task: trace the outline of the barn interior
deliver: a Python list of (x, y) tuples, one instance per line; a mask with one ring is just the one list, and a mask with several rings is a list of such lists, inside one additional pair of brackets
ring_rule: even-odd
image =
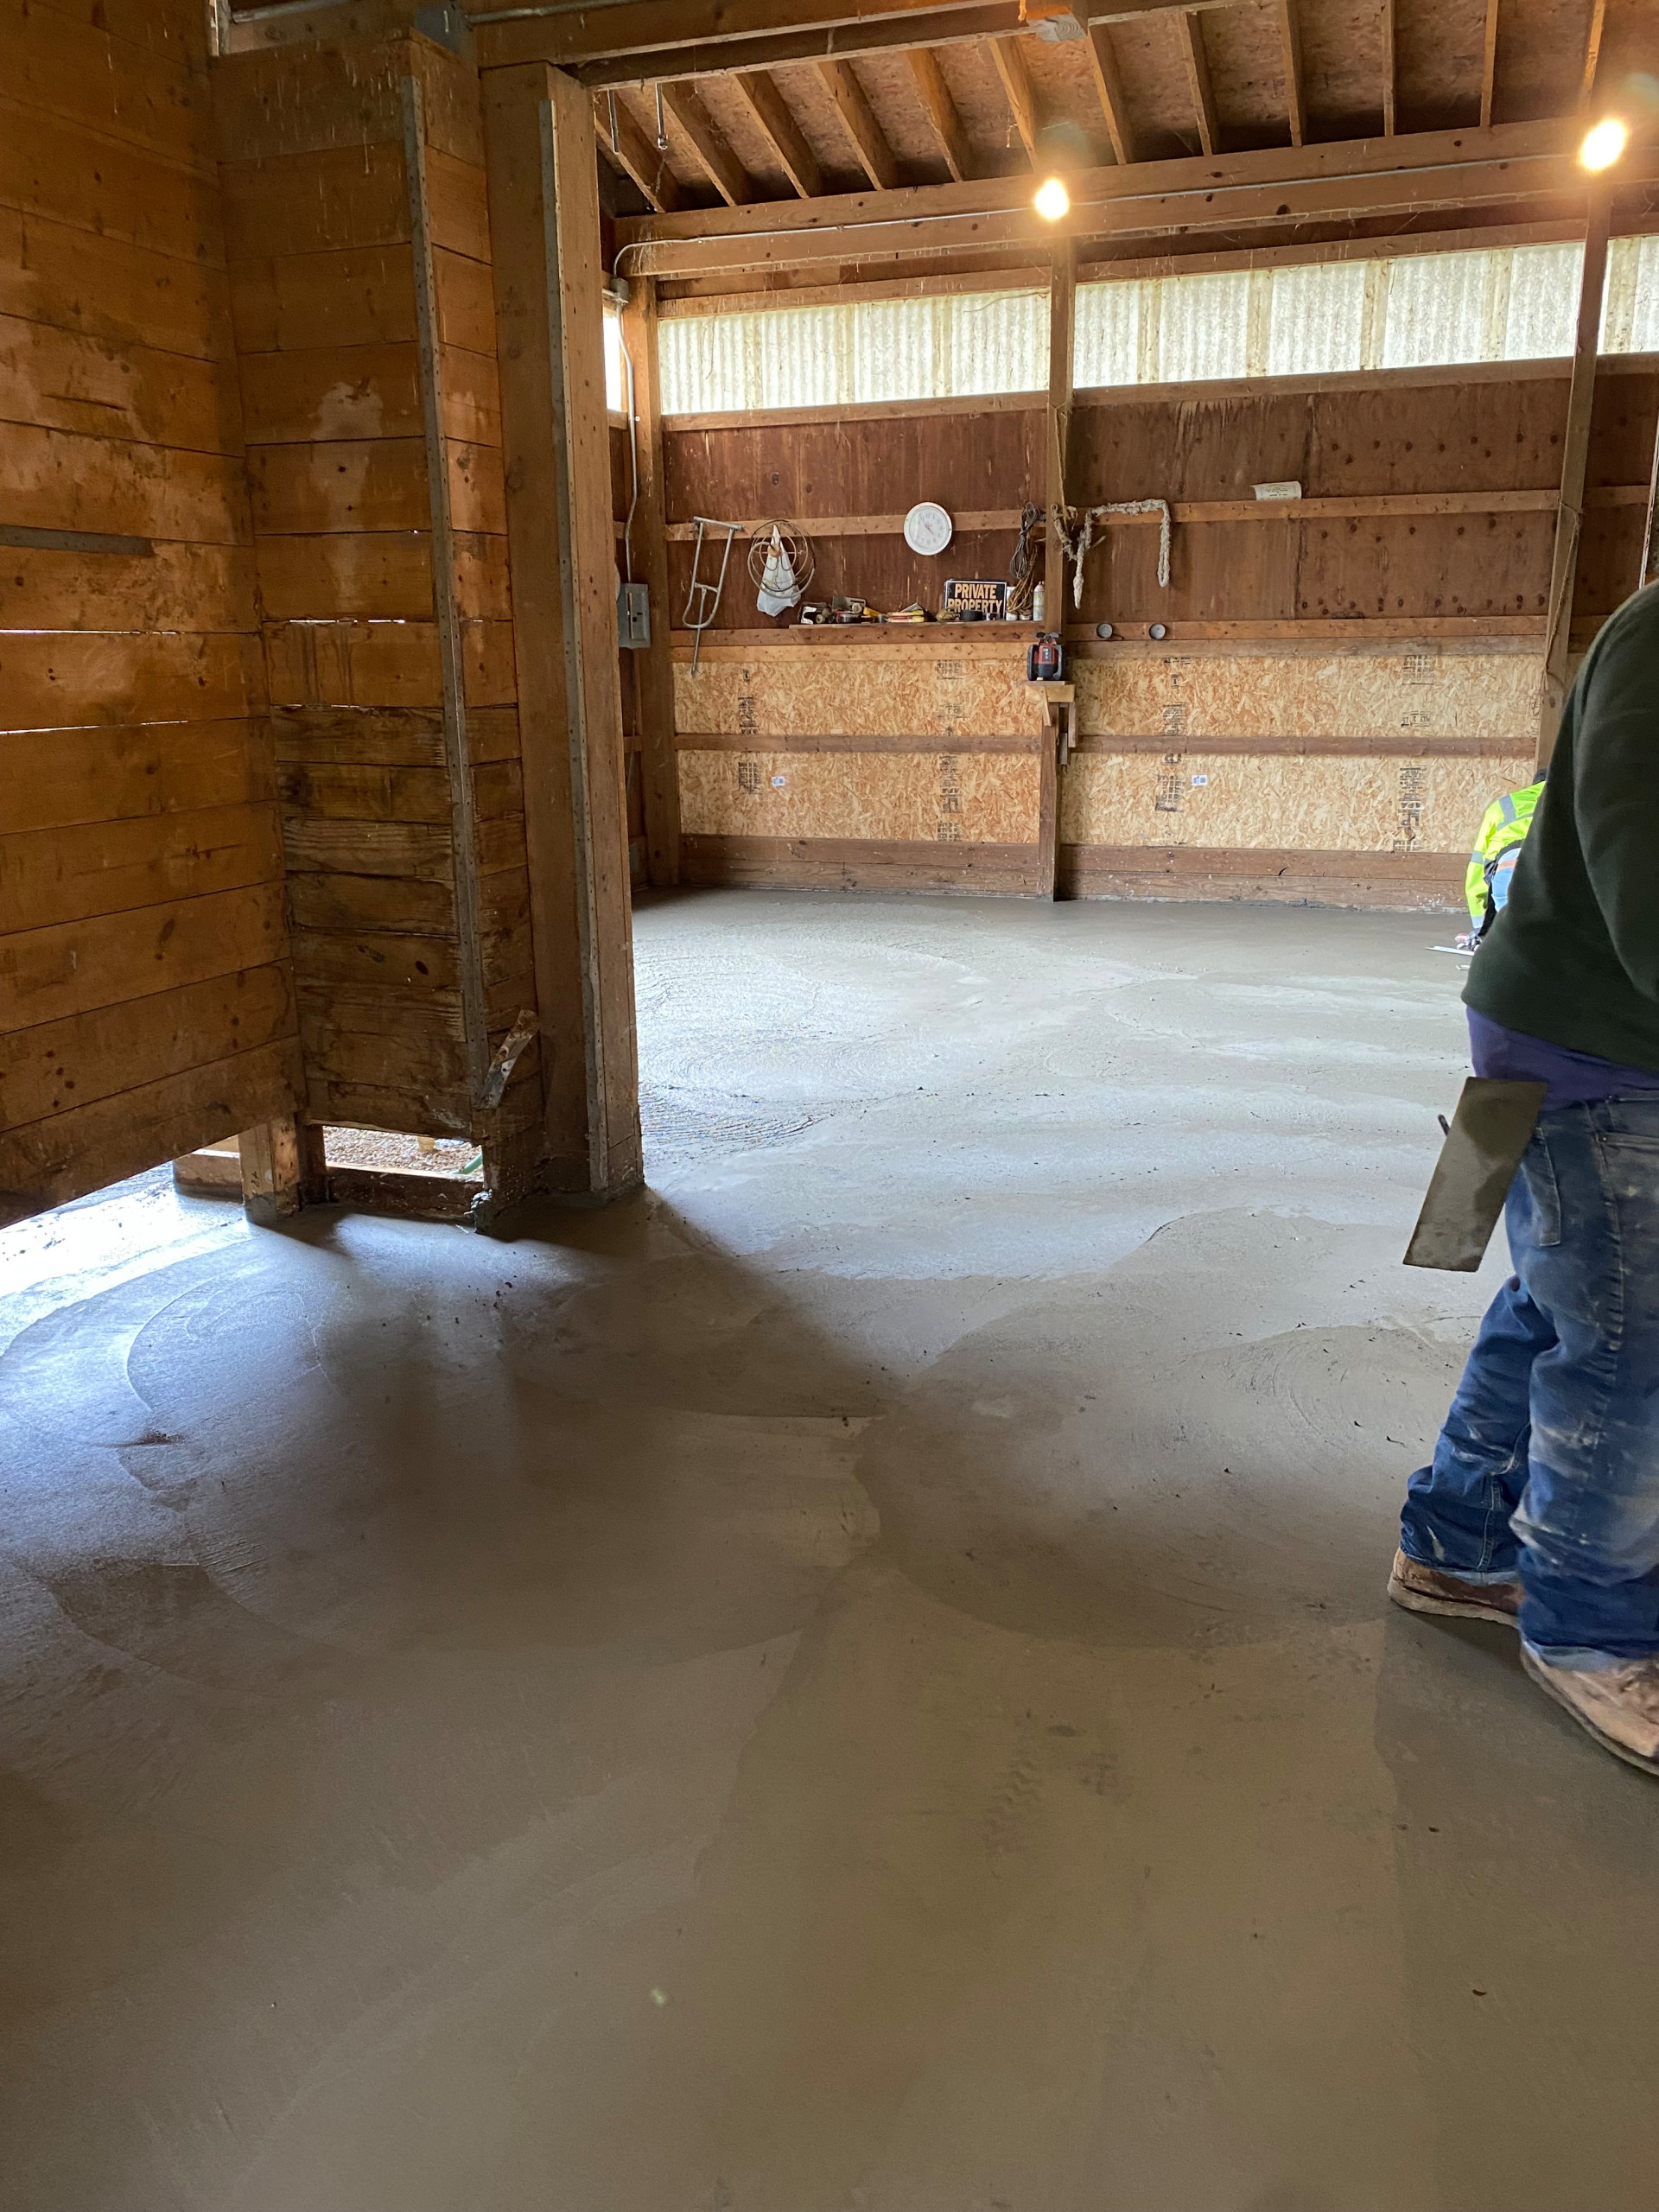
[(1566, 689), (1599, 626), (1651, 574), (1659, 455), (1659, 10), (1653, 0), (0, 0), (0, 2205), (9, 2212), (1632, 2212), (1652, 2202), (1653, 1797), (1529, 1687), (1502, 1630), (1407, 1620), (1382, 1596), (1403, 1479), (1431, 1445), (1503, 1251), (1466, 1276), (1399, 1264), (1466, 1060), (1454, 935), (1482, 814), (1546, 768)]

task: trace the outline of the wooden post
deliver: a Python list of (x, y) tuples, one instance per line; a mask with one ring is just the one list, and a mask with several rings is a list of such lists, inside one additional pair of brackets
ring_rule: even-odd
[(545, 1082), (543, 1178), (555, 1190), (609, 1197), (637, 1185), (641, 1171), (623, 740), (619, 685), (594, 130), (591, 99), (573, 77), (534, 62), (485, 76), (486, 149), (495, 283), (509, 548), (534, 955)]
[(1583, 269), (1567, 419), (1562, 442), (1562, 467), (1550, 582), (1536, 767), (1540, 776), (1548, 769), (1567, 692), (1573, 608), (1609, 234), (1611, 200), (1605, 190), (1593, 192), (1586, 219)]
[(1065, 586), (1065, 542), (1059, 528), (1059, 508), (1065, 504), (1073, 392), (1073, 365), (1077, 249), (1073, 238), (1057, 241), (1052, 250), (1048, 391), (1046, 420), (1046, 499), (1047, 518), (1045, 548), (1045, 575), (1047, 626), (1062, 628)]
[(635, 573), (645, 579), (650, 595), (651, 644), (633, 654), (639, 702), (648, 881), (655, 888), (676, 885), (680, 877), (680, 817), (671, 632), (656, 283), (647, 277), (634, 283), (620, 321), (623, 339), (632, 369), (639, 492), (631, 539)]
[(322, 1129), (289, 1117), (259, 1124), (240, 1134), (238, 1141), (245, 1211), (251, 1222), (267, 1227), (299, 1211), (302, 1205), (327, 1196)]
[[(1046, 629), (1064, 633), (1068, 583), (1059, 511), (1067, 504), (1067, 480), (1073, 397), (1073, 365), (1077, 251), (1074, 238), (1056, 241), (1052, 251), (1048, 391), (1046, 412), (1046, 500), (1047, 514), (1045, 548)], [(1058, 824), (1057, 734), (1046, 713), (1039, 794), (1038, 896), (1052, 899), (1055, 893)]]

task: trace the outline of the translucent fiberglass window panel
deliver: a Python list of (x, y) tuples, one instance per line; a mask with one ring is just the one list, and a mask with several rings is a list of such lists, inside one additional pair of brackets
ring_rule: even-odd
[(665, 315), (658, 328), (664, 412), (741, 412), (793, 407), (929, 399), (1044, 389), (1046, 382), (1046, 293), (1029, 291), (934, 296), (680, 317)]
[(613, 414), (623, 412), (626, 407), (625, 381), (623, 373), (620, 319), (616, 312), (607, 308), (603, 313), (603, 334), (607, 409)]

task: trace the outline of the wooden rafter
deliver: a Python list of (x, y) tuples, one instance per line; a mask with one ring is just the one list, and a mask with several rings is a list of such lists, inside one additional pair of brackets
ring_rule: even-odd
[(1178, 33), (1197, 120), (1200, 148), (1205, 156), (1213, 156), (1218, 149), (1218, 133), (1213, 93), (1201, 28), (1195, 10), (1182, 10), (1177, 16)]
[(1396, 133), (1396, 61), (1395, 0), (1379, 0), (1379, 32), (1381, 43), (1383, 133), (1390, 137)]
[(1014, 37), (989, 41), (989, 51), (1012, 113), (1014, 127), (1033, 167), (1039, 162), (1039, 123), (1036, 99), (1020, 40)]
[[(1562, 148), (1559, 120), (1498, 125), (1477, 137), (1466, 129), (1155, 162), (1085, 170), (1067, 180), (1072, 205), (1063, 231), (1101, 241), (1246, 230), (1379, 219), (1395, 225), (1430, 212), (1507, 208), (1511, 221), (1530, 206), (1583, 188), (1575, 153)], [(930, 251), (1029, 250), (1043, 234), (1029, 202), (1029, 172), (1018, 176), (903, 188), (874, 199), (866, 191), (811, 202), (780, 200), (764, 210), (716, 208), (619, 221), (617, 238), (630, 247), (629, 273), (680, 277), (737, 269), (752, 271), (823, 263), (874, 263), (914, 256), (920, 238)], [(1638, 142), (1621, 164), (1622, 190), (1659, 182), (1659, 149)]]
[(1290, 141), (1292, 147), (1300, 147), (1306, 140), (1306, 115), (1301, 57), (1300, 22), (1297, 10), (1298, 0), (1278, 0), (1278, 18)]
[(1499, 0), (1486, 0), (1480, 105), (1480, 124), (1483, 128), (1490, 127), (1494, 120), (1494, 103), (1499, 10)]
[(935, 54), (928, 48), (914, 48), (909, 52), (908, 61), (916, 88), (952, 178), (960, 182), (972, 175), (971, 154), (964, 126)]
[(1121, 164), (1129, 164), (1135, 160), (1135, 139), (1116, 57), (1105, 24), (1091, 24), (1087, 35), (1087, 50), (1096, 87), (1116, 160)]
[[(679, 182), (668, 165), (666, 156), (652, 143), (619, 98), (599, 95), (595, 100), (596, 131), (601, 149), (615, 168), (632, 181), (655, 212), (673, 213), (683, 204)], [(612, 137), (613, 113), (615, 130), (614, 143)]]
[(1587, 36), (1581, 84), (1580, 105), (1587, 107), (1592, 99), (1605, 26), (1606, 0), (1595, 0)]
[(718, 129), (696, 91), (685, 84), (663, 86), (663, 105), (684, 133), (722, 199), (734, 207), (756, 202), (762, 196), (721, 132)]
[(819, 64), (820, 74), (847, 134), (873, 187), (883, 190), (894, 189), (898, 181), (897, 161), (861, 84), (849, 62), (829, 60)]
[(798, 194), (810, 198), (819, 196), (823, 191), (823, 170), (772, 76), (765, 72), (735, 73), (729, 81), (745, 102), (756, 124), (770, 144), (780, 167)]

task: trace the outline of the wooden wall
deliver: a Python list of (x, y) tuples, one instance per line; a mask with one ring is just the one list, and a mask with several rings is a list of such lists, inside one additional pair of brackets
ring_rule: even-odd
[[(1469, 843), (1491, 797), (1531, 778), (1567, 380), (1563, 363), (1077, 395), (1067, 488), (1077, 505), (1164, 497), (1177, 502), (1169, 586), (1158, 584), (1156, 518), (1115, 519), (1085, 563), (1082, 606), (1049, 604), (1072, 644), (1079, 747), (1059, 778), (1055, 870), (1062, 893), (1308, 898), (1386, 905), (1455, 905)], [(1022, 684), (1027, 629), (807, 631), (760, 624), (749, 582), (736, 569), (694, 676), (688, 635), (676, 639), (676, 713), (686, 873), (690, 880), (1031, 887), (1035, 713)], [(855, 592), (887, 608), (917, 597), (936, 607), (945, 575), (1004, 574), (1019, 506), (1040, 494), (1041, 403), (1004, 400), (798, 412), (767, 418), (669, 418), (664, 425), (673, 605), (684, 606), (690, 515), (791, 516), (815, 535), (814, 595)], [(1592, 435), (1574, 628), (1579, 645), (1635, 585), (1659, 396), (1659, 363), (1604, 362)], [(975, 525), (935, 561), (910, 555), (893, 526), (912, 500), (932, 497)], [(1305, 498), (1287, 508), (1255, 501), (1254, 483), (1299, 479)]]
[(29, 0), (0, 10), (0, 1191), (21, 1206), (66, 1199), (294, 1108), (299, 1058), (283, 906), (282, 861), (256, 616), (242, 444), (200, 0), (86, 7)]
[[(535, 1046), (519, 1061), (501, 1114), (484, 1121), (476, 1109), (476, 1071), (524, 1008), (535, 1009), (496, 365), (496, 327), (479, 88), (471, 67), (418, 37), (235, 56), (216, 66), (217, 106), (264, 651), (277, 758), (308, 1111), (314, 1119), (424, 1134), (474, 1135), (507, 1146), (540, 1112)], [(460, 728), (447, 733), (440, 584), (446, 577), (459, 616)], [(435, 507), (423, 405), (427, 377), (440, 392), (448, 516)], [(432, 346), (424, 361), (416, 207), (428, 206), (434, 286)], [(484, 1037), (468, 1042), (468, 962), (481, 976)], [(418, 86), (423, 128), (414, 167), (405, 145), (410, 80)]]

